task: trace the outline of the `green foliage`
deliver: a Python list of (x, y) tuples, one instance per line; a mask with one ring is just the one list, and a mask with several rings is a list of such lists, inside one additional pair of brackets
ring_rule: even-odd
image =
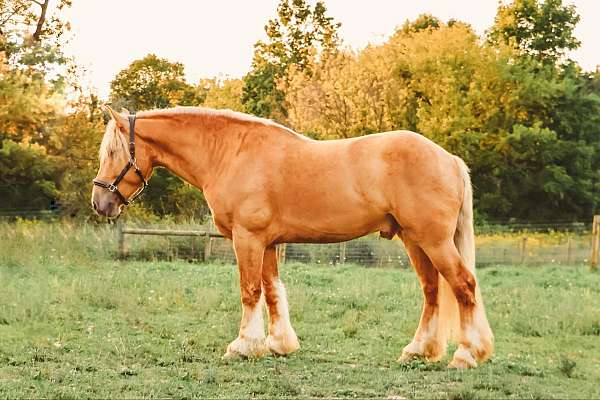
[(30, 208), (47, 208), (51, 200), (57, 196), (58, 192), (57, 186), (62, 174), (61, 164), (56, 158), (47, 155), (44, 147), (26, 142), (18, 143), (8, 139), (4, 139), (0, 148), (0, 192), (2, 192), (2, 207), (15, 209)]
[[(564, 56), (579, 45), (573, 31), (579, 19), (574, 6), (563, 4), (562, 0), (520, 0), (500, 4), (494, 25), (483, 41), (468, 24), (454, 20), (444, 22), (427, 13), (403, 24), (387, 42), (354, 52), (340, 48), (339, 25), (328, 14), (323, 2), (309, 4), (304, 0), (280, 0), (276, 16), (265, 25), (266, 39), (256, 43), (252, 70), (242, 79), (203, 79), (196, 87), (185, 82), (183, 65), (150, 54), (121, 71), (112, 82), (111, 99), (118, 110), (122, 106), (132, 110), (203, 104), (210, 107), (245, 111), (279, 120), (316, 139), (346, 138), (390, 130), (407, 129), (419, 132), (466, 160), (471, 168), (475, 191), (476, 214), (480, 220), (588, 220), (600, 207), (600, 73), (586, 73)], [(96, 97), (84, 94), (72, 101), (74, 93), (80, 93), (72, 62), (62, 55), (62, 39), (69, 26), (62, 11), (70, 6), (70, 0), (0, 0), (0, 139), (2, 146), (0, 185), (11, 188), (3, 198), (0, 207), (36, 208), (58, 199), (67, 215), (89, 218), (89, 182), (97, 169), (96, 153), (103, 129)], [(156, 172), (149, 190), (129, 213), (146, 218), (169, 215), (200, 218), (208, 211), (201, 194), (165, 170)]]
[(59, 183), (60, 189), (58, 196), (63, 214), (83, 218), (90, 218), (90, 183), (96, 174), (97, 166), (97, 160), (96, 153), (102, 137), (101, 133), (104, 129), (100, 113), (95, 113), (97, 105), (92, 99), (88, 110), (82, 108), (62, 119), (54, 128), (54, 134), (49, 147), (54, 153), (59, 155), (63, 158), (64, 172), (62, 179)]
[(275, 66), (266, 64), (256, 68), (250, 73), (244, 77), (244, 84), (242, 97), (242, 101), (245, 111), (258, 116), (283, 119), (286, 115), (286, 111), (282, 105), (285, 97), (283, 91), (277, 88), (277, 82), (281, 74)]
[[(88, 140), (92, 135), (97, 138), (96, 126), (88, 120), (87, 113), (74, 104), (69, 104), (65, 93), (73, 90), (73, 75), (69, 71), (73, 66), (61, 53), (61, 37), (70, 26), (60, 13), (72, 3), (68, 0), (46, 1), (5, 0), (0, 3), (0, 138), (2, 145), (0, 152), (0, 185), (2, 189), (2, 200), (0, 208), (35, 209), (47, 209), (52, 201), (70, 199), (65, 202), (80, 210), (87, 202), (88, 192), (84, 204), (82, 194), (89, 181), (84, 183), (79, 176), (91, 167), (89, 160), (96, 151), (98, 140)], [(65, 107), (78, 110), (70, 115), (66, 115)], [(81, 162), (88, 159), (87, 165)]]
[[(136, 60), (127, 68), (119, 72), (111, 84), (111, 99), (117, 108), (123, 106), (131, 111), (158, 108), (166, 108), (181, 105), (197, 105), (203, 102), (210, 88), (206, 84), (195, 87), (185, 81), (183, 64), (159, 58), (152, 53), (140, 60)], [(202, 217), (207, 211), (207, 206), (201, 193), (166, 170), (160, 168), (153, 176), (151, 184), (140, 199), (141, 204), (150, 211), (159, 215), (174, 214), (187, 217)]]
[(111, 83), (111, 90), (110, 97), (116, 108), (125, 107), (132, 111), (173, 107), (179, 105), (200, 105), (204, 99), (203, 94), (185, 81), (183, 64), (160, 58), (153, 54), (149, 54), (142, 59), (133, 62), (125, 69), (119, 72)]
[(596, 206), (594, 181), (598, 179), (598, 174), (591, 167), (593, 148), (584, 144), (559, 139), (554, 131), (541, 127), (539, 123), (532, 127), (514, 125), (512, 132), (493, 135), (471, 137), (472, 142), (464, 142), (456, 146), (457, 149), (472, 147), (467, 153), (465, 158), (471, 162), (473, 179), (477, 188), (477, 206), (479, 211), (497, 220), (508, 220), (512, 218), (523, 220), (577, 219), (593, 213)]
[(289, 112), (289, 121), (294, 128), (316, 138), (344, 138), (390, 130), (409, 129), (423, 134), (450, 151), (464, 158), (471, 167), (475, 189), (475, 205), (479, 216), (492, 220), (589, 220), (600, 206), (600, 101), (596, 75), (583, 74), (574, 64), (546, 65), (501, 43), (496, 48), (483, 44), (468, 25), (457, 22), (445, 24), (430, 16), (421, 16), (416, 22), (406, 24), (385, 44), (369, 47), (358, 53), (340, 52), (335, 56), (313, 62), (311, 76), (300, 73), (292, 74), (286, 95)]
[(406, 20), (404, 24), (401, 29), (404, 34), (408, 34), (424, 30), (431, 29), (435, 29), (439, 28), (442, 23), (439, 19), (430, 14), (422, 14), (413, 21)]
[(7, 65), (3, 65), (0, 60), (0, 108), (0, 139), (8, 139), (19, 141), (26, 139), (42, 144), (47, 143), (49, 133), (47, 127), (58, 110), (57, 103), (57, 96), (44, 80), (21, 71), (9, 69)]
[(285, 94), (280, 84), (286, 81), (291, 67), (310, 74), (310, 63), (319, 52), (323, 54), (335, 50), (339, 44), (339, 39), (337, 33), (340, 24), (334, 22), (333, 18), (326, 15), (326, 8), (323, 2), (319, 1), (312, 7), (303, 0), (281, 0), (277, 8), (277, 18), (269, 20), (265, 28), (268, 41), (258, 41), (255, 45), (255, 50), (252, 71), (244, 77), (244, 83), (242, 101), (247, 112), (260, 116), (284, 120), (287, 115), (284, 103)]
[(151, 184), (140, 198), (140, 203), (150, 211), (158, 215), (176, 215), (182, 218), (195, 218), (202, 219), (208, 212), (208, 208), (201, 192), (165, 169), (159, 168), (155, 172), (151, 180)]
[(206, 107), (218, 109), (228, 109), (236, 111), (244, 111), (244, 107), (241, 102), (243, 87), (243, 81), (239, 79), (225, 79), (223, 80), (214, 78), (216, 79), (207, 79), (200, 82), (200, 86), (205, 88), (206, 92), (206, 97), (203, 104)]
[(498, 44), (502, 43), (513, 45), (524, 55), (532, 56), (540, 61), (553, 64), (563, 58), (567, 51), (577, 49), (581, 43), (574, 37), (574, 30), (580, 19), (574, 4), (564, 5), (562, 0), (516, 0), (507, 4), (499, 4), (494, 26), (489, 31), (489, 39), (491, 43)]

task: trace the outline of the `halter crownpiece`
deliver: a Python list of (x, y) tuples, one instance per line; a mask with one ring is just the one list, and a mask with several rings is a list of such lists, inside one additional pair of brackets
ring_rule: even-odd
[[(94, 185), (107, 189), (108, 191), (116, 194), (124, 205), (128, 205), (136, 199), (148, 185), (148, 184), (137, 164), (135, 153), (135, 130), (136, 114), (128, 115), (128, 118), (130, 127), (129, 142), (129, 151), (130, 157), (127, 163), (120, 173), (115, 179), (112, 184), (98, 179), (93, 180)], [(118, 189), (118, 185), (127, 173), (133, 166), (135, 172), (142, 182), (144, 184), (136, 190), (128, 200)]]

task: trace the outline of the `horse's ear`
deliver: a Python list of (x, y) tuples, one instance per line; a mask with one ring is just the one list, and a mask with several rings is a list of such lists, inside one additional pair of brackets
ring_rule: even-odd
[(128, 121), (126, 117), (115, 111), (108, 105), (103, 105), (102, 108), (104, 111), (108, 112), (115, 121), (117, 125), (121, 130), (126, 131), (128, 125)]

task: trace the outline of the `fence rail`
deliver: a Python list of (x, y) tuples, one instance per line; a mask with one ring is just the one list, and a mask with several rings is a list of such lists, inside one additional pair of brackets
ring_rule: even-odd
[[(596, 269), (600, 256), (600, 217), (596, 216), (592, 225), (579, 223), (568, 225), (577, 229), (562, 231), (550, 228), (548, 223), (539, 231), (530, 229), (518, 234), (509, 233), (502, 231), (489, 234), (480, 233), (476, 240), (477, 265), (500, 265), (504, 264), (519, 265), (554, 264), (572, 265), (589, 263), (592, 269)], [(146, 228), (126, 228), (119, 225), (119, 249), (118, 253), (120, 257), (135, 256), (136, 248), (144, 254), (162, 254), (172, 258), (183, 257), (205, 261), (236, 262), (231, 243), (209, 226), (199, 230), (150, 229)], [(346, 242), (331, 244), (289, 244), (279, 245), (277, 249), (279, 262), (296, 262), (326, 265), (353, 263), (374, 267), (406, 267), (410, 264), (408, 256), (398, 240), (389, 241), (370, 236)], [(125, 235), (148, 235), (161, 237), (159, 242), (154, 243), (155, 247), (148, 243), (133, 243), (131, 253), (126, 250)], [(175, 239), (164, 240), (166, 236), (183, 237), (191, 237), (191, 242), (179, 242)]]
[[(118, 250), (119, 258), (125, 258), (127, 254), (125, 238), (126, 235), (139, 235), (162, 236), (198, 237), (201, 237), (205, 239), (205, 244), (203, 254), (203, 260), (207, 261), (212, 257), (213, 239), (216, 238), (224, 239), (223, 235), (217, 232), (204, 230), (183, 230), (161, 229), (135, 228), (126, 228), (122, 225), (118, 225)], [(285, 244), (278, 246), (277, 251), (278, 259), (280, 263), (285, 262)]]

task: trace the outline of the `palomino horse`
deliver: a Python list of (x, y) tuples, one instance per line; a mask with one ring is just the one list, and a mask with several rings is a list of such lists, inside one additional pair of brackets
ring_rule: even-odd
[[(449, 366), (461, 368), (473, 367), (493, 355), (493, 339), (475, 277), (475, 259), (471, 185), (467, 167), (463, 161), (419, 134), (406, 131), (390, 132), (343, 140), (314, 141), (271, 121), (235, 112), (196, 108), (180, 108), (142, 112), (134, 119), (107, 108), (112, 117), (106, 129), (100, 151), (100, 166), (92, 195), (93, 208), (102, 216), (117, 217), (130, 197), (143, 188), (156, 166), (164, 167), (203, 191), (218, 230), (232, 240), (238, 264), (243, 313), (238, 337), (227, 347), (226, 357), (238, 356), (259, 357), (268, 352), (284, 355), (299, 350), (299, 342), (290, 322), (285, 287), (279, 278), (275, 244), (290, 242), (330, 243), (349, 240), (377, 231), (388, 240), (398, 235), (404, 243), (423, 289), (424, 305), (418, 328), (412, 342), (403, 349), (401, 362), (420, 356), (435, 362), (445, 354), (447, 341), (451, 338), (458, 340), (458, 347)], [(265, 339), (262, 309), (264, 296), (269, 315), (268, 335)]]

